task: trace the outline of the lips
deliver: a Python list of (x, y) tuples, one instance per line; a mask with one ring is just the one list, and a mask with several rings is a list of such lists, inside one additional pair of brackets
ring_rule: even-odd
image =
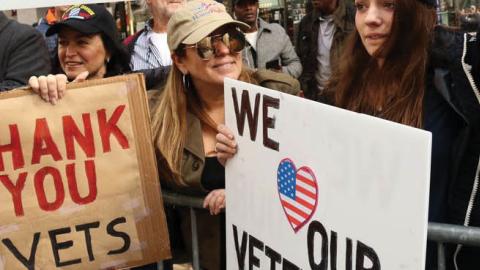
[(379, 33), (372, 33), (368, 34), (364, 37), (368, 40), (381, 40), (387, 38), (388, 35)]
[(226, 62), (218, 64), (213, 65), (213, 68), (223, 68), (232, 66), (235, 63), (232, 61), (228, 61), (230, 62)]
[(255, 14), (253, 13), (248, 13), (244, 15), (245, 19), (251, 19), (255, 18)]
[(66, 61), (64, 65), (65, 67), (66, 68), (70, 68), (68, 69), (83, 67), (83, 62), (79, 61)]

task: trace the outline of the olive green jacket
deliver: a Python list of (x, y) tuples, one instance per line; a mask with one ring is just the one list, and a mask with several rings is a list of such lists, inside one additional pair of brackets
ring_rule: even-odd
[[(159, 172), (162, 188), (166, 187), (170, 190), (185, 194), (200, 196), (204, 196), (209, 192), (201, 185), (201, 178), (205, 162), (205, 158), (201, 125), (200, 119), (188, 111), (186, 116), (187, 126), (186, 140), (182, 160), (182, 179), (185, 185), (177, 184), (173, 179), (171, 172), (165, 170), (168, 166), (162, 157), (159, 149), (156, 149), (159, 166)], [(206, 211), (200, 211), (196, 213), (197, 218), (200, 264), (203, 269), (214, 270), (222, 270), (220, 254), (220, 227), (221, 219), (217, 216), (212, 216)], [(287, 93), (297, 95), (300, 91), (300, 85), (298, 81), (289, 75), (266, 70), (259, 70), (252, 74), (253, 79), (261, 86)], [(180, 239), (186, 247), (186, 250), (172, 250), (174, 255), (184, 256), (183, 252), (191, 255), (190, 212), (186, 209), (178, 207), (176, 209), (180, 218), (179, 224), (172, 225), (180, 230), (169, 234), (172, 238)], [(161, 98), (160, 91), (155, 92), (149, 91), (151, 108), (154, 108), (156, 102)], [(174, 239), (170, 242), (176, 242)], [(181, 235), (174, 235), (180, 233)]]
[[(161, 156), (159, 149), (156, 149), (157, 155), (157, 160), (159, 164), (159, 172), (162, 185), (172, 190), (182, 193), (192, 195), (204, 195), (208, 191), (202, 186), (200, 181), (203, 170), (205, 159), (201, 125), (200, 121), (196, 116), (188, 111), (186, 117), (187, 125), (187, 131), (181, 170), (182, 175), (182, 179), (185, 185), (177, 184), (173, 179), (173, 175), (169, 172), (164, 172), (161, 168), (168, 168), (168, 166)], [(297, 95), (300, 91), (300, 85), (298, 81), (292, 77), (284, 73), (279, 73), (267, 70), (257, 70), (253, 75), (253, 79), (261, 86), (290, 94)], [(154, 102), (158, 102), (160, 91), (156, 92), (149, 91), (151, 107), (155, 106)]]

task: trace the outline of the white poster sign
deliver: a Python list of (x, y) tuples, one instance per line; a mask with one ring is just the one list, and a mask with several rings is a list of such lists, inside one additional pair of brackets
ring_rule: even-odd
[(237, 155), (227, 163), (226, 172), (227, 206), (227, 269), (423, 269), (425, 261), (429, 188), (431, 144), (431, 133), (365, 115), (355, 113), (245, 83), (227, 79), (225, 85), (226, 124), (233, 130), (239, 146)]
[(81, 4), (103, 3), (112, 2), (119, 2), (119, 0), (16, 0), (12, 1), (4, 0), (0, 2), (0, 10), (23, 9), (30, 8), (34, 8), (49, 7), (66, 5)]

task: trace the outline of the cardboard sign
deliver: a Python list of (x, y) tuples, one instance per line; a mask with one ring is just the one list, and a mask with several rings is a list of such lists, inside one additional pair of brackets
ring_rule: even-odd
[(8, 1), (4, 0), (6, 1), (1, 1), (0, 6), (0, 10), (22, 9), (31, 8), (35, 8), (50, 7), (66, 5), (81, 4), (103, 3), (114, 2), (120, 2), (117, 0), (24, 0)]
[(238, 143), (238, 151), (235, 157), (227, 163), (226, 174), (227, 209), (226, 213), (227, 255), (227, 269), (423, 269), (425, 261), (431, 146), (431, 133), (376, 118), (340, 109), (234, 80), (226, 80), (225, 91), (226, 122), (233, 132)]
[(29, 90), (16, 90), (0, 95), (0, 106), (5, 114), (0, 121), (0, 269), (107, 269), (129, 267), (157, 261), (170, 257), (169, 242), (149, 124), (146, 96), (142, 75), (134, 74), (76, 84), (69, 84), (67, 94), (54, 106), (41, 100), (38, 95)]

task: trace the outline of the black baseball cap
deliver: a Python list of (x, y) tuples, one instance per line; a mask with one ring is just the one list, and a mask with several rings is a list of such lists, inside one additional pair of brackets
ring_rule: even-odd
[(101, 33), (103, 33), (113, 41), (115, 41), (117, 32), (115, 22), (112, 15), (110, 13), (103, 4), (90, 4), (88, 5), (82, 4), (80, 5), (73, 5), (65, 12), (60, 21), (51, 26), (46, 32), (46, 36), (50, 36), (58, 33), (62, 28), (66, 26), (87, 35)]

